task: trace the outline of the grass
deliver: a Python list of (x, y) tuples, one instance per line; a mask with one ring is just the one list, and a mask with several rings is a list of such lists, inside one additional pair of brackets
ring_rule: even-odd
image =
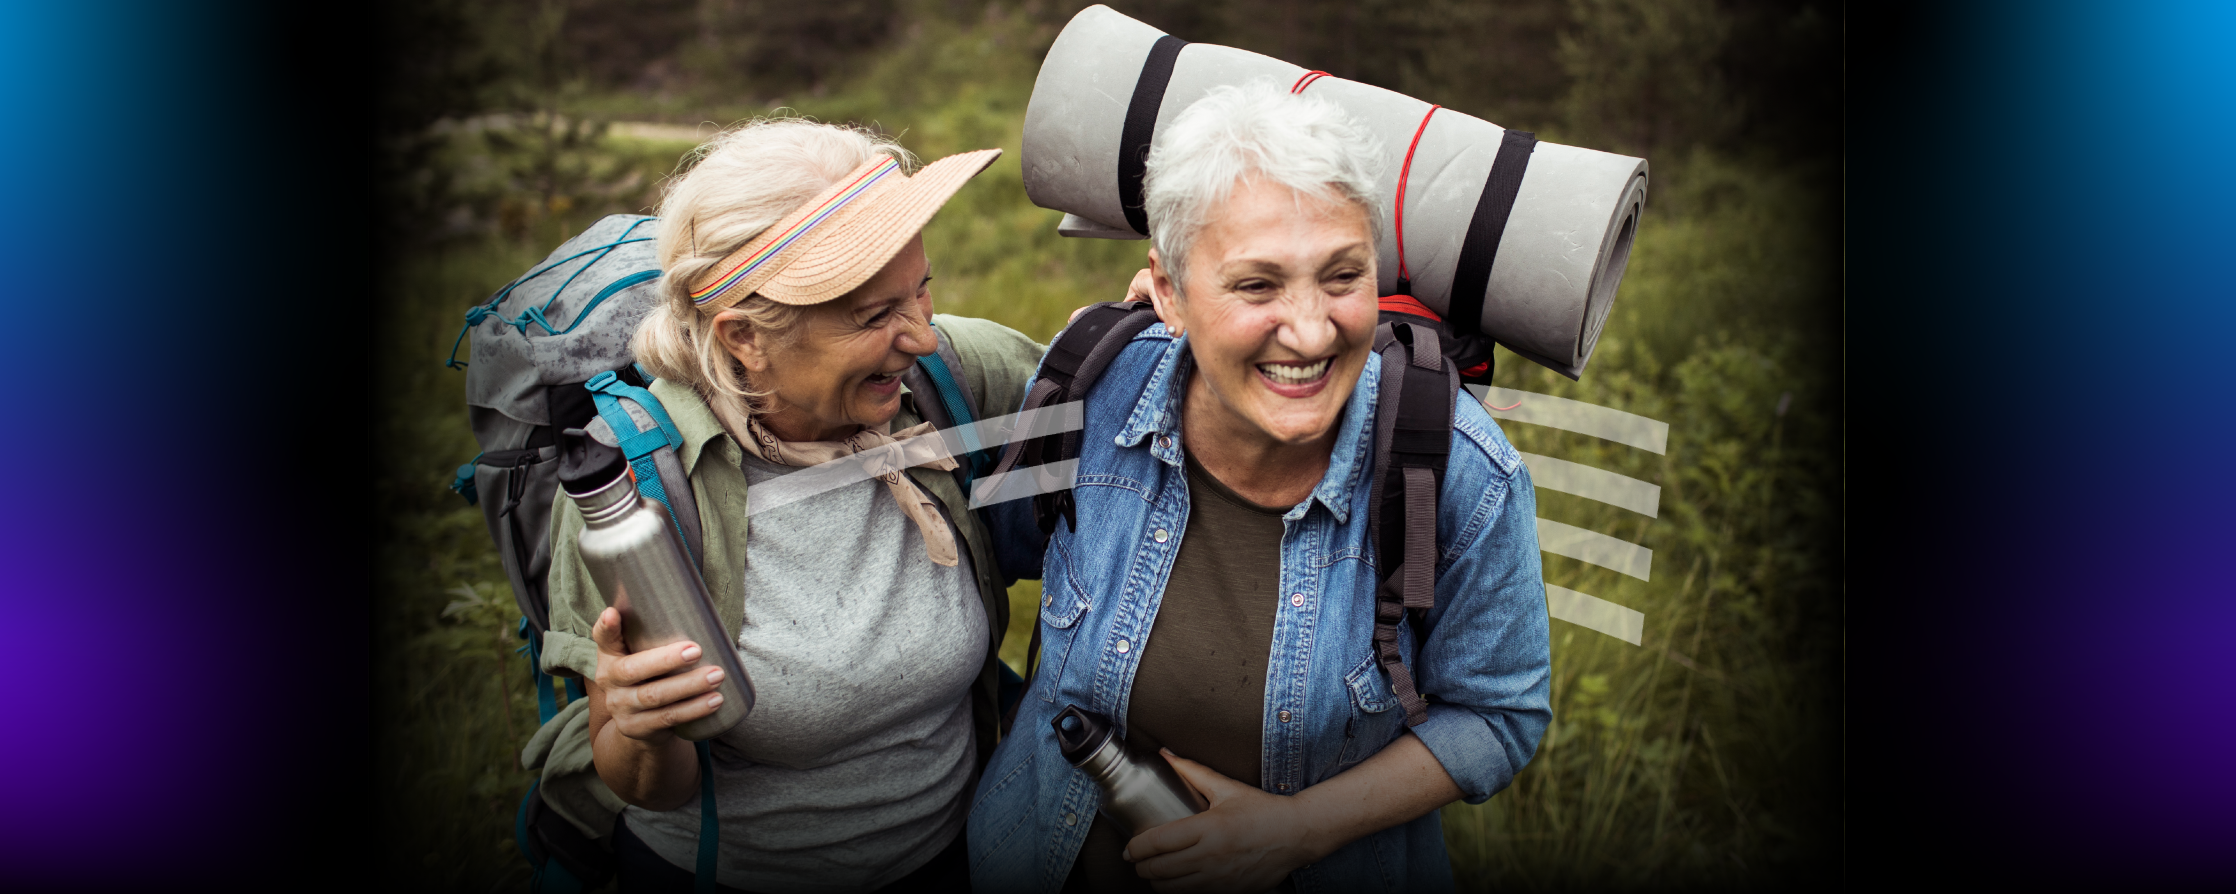
[[(1511, 788), (1482, 805), (1446, 808), (1447, 839), (1463, 890), (1790, 883), (1838, 858), (1842, 590), (1837, 542), (1841, 480), (1836, 258), (1829, 253), (1821, 172), (1699, 153), (1655, 160), (1655, 187), (1619, 301), (1585, 380), (1575, 383), (1502, 353), (1498, 384), (1609, 405), (1671, 424), (1665, 455), (1526, 424), (1504, 425), (1519, 448), (1614, 470), (1664, 487), (1658, 518), (1541, 490), (1541, 515), (1642, 543), (1655, 551), (1653, 581), (1645, 582), (1548, 554), (1545, 579), (1646, 613), (1642, 646), (1554, 621), (1554, 724)], [(461, 374), (441, 368), (463, 312), (602, 213), (648, 210), (689, 143), (604, 136), (533, 159), (533, 142), (500, 152), (461, 132), (444, 158), (458, 182), (444, 228), (469, 234), (402, 250), (383, 273), (380, 364), (377, 621), (382, 865), (401, 882), (463, 890), (518, 889), (527, 872), (511, 843), (512, 811), (530, 780), (516, 753), (535, 723), (535, 701), (512, 631), (518, 615), (480, 514), (446, 490), (453, 468), (477, 452), (466, 424)], [(1044, 35), (1022, 20), (992, 17), (969, 28), (925, 23), (851, 86), (796, 104), (799, 114), (882, 127), (926, 159), (992, 145), (1006, 157), (962, 191), (925, 232), (940, 310), (996, 319), (1046, 341), (1076, 305), (1119, 296), (1141, 260), (1142, 244), (1057, 238), (1057, 213), (1029, 205), (1017, 163), (1023, 110)], [(1011, 591), (1014, 619), (1002, 657), (1021, 664), (1039, 589), (1027, 581)], [(683, 120), (622, 95), (587, 100), (575, 115)]]

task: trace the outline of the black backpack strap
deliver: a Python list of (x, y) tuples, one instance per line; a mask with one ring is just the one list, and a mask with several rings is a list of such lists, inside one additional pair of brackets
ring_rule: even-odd
[(1370, 482), (1369, 536), (1377, 548), (1376, 624), (1374, 634), (1376, 658), (1390, 679), (1393, 693), (1406, 711), (1408, 727), (1426, 721), (1426, 706), (1399, 649), (1399, 626), (1410, 614), (1417, 637), (1425, 634), (1428, 612), (1434, 605), (1438, 553), (1436, 537), (1438, 498), (1448, 458), (1454, 396), (1459, 385), (1455, 369), (1444, 357), (1436, 328), (1399, 322), (1384, 323), (1377, 329), (1376, 350), (1382, 356), (1376, 424), (1376, 454)]
[[(1037, 378), (1019, 412), (1023, 413), (1083, 398), (1133, 338), (1158, 320), (1152, 305), (1144, 300), (1094, 304), (1057, 335), (1044, 358)], [(1078, 457), (1081, 443), (1079, 430), (1060, 435), (1011, 440), (990, 475), (1004, 474), (1022, 466), (1028, 467)], [(1058, 517), (1063, 519), (1076, 531), (1076, 513), (1070, 489), (1035, 497), (1035, 518), (1043, 534), (1052, 534)], [(1025, 660), (1023, 688), (1028, 689), (1036, 673), (1042, 633), (1036, 616)], [(999, 729), (1008, 736), (1023, 695), (1002, 716)]]
[[(1021, 413), (1084, 398), (1129, 342), (1158, 319), (1151, 304), (1143, 301), (1104, 302), (1091, 306), (1056, 337), (1044, 358), (1037, 379), (1020, 409)], [(991, 474), (1002, 474), (1018, 468), (1075, 458), (1079, 455), (1082, 429), (1058, 435), (1010, 441)], [(1035, 497), (1035, 517), (1043, 533), (1052, 533), (1059, 517), (1076, 530), (1075, 510), (1070, 489)]]

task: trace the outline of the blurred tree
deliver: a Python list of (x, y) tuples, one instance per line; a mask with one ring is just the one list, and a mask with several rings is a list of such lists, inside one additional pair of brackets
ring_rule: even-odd
[(777, 96), (800, 89), (818, 93), (827, 89), (834, 75), (861, 69), (863, 56), (886, 42), (892, 31), (896, 12), (895, 0), (822, 0), (810, 4), (791, 0), (697, 0), (694, 37), (681, 46), (679, 64), (704, 90), (746, 89), (759, 96)]
[[(1555, 32), (1568, 20), (1563, 0), (1374, 0), (1230, 0), (1202, 3), (1179, 0), (1114, 0), (1112, 8), (1185, 39), (1223, 44), (1268, 55), (1308, 68), (1406, 93), (1499, 123), (1534, 128), (1554, 118), (1567, 77), (1553, 54)], [(1051, 18), (1060, 23), (1087, 3), (1067, 3)]]
[(1719, 143), (1735, 131), (1741, 119), (1719, 63), (1732, 29), (1731, 18), (1712, 0), (1570, 0), (1573, 25), (1558, 37), (1558, 59), (1572, 82), (1565, 100), (1566, 123), (1579, 140), (1636, 154), (1700, 143)]
[(1732, 6), (1732, 28), (1722, 63), (1747, 115), (1742, 132), (1749, 142), (1794, 158), (1837, 158), (1842, 152), (1844, 84), (1844, 11), (1840, 3), (1817, 0), (1749, 0)]
[(574, 0), (563, 30), (563, 41), (579, 72), (594, 90), (668, 91), (684, 86), (684, 74), (674, 58), (686, 43), (699, 35), (703, 8), (711, 4), (691, 0)]

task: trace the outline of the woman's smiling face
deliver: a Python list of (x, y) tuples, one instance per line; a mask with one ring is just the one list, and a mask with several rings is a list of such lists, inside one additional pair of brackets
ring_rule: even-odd
[(1168, 269), (1152, 254), (1158, 314), (1167, 326), (1187, 334), (1196, 371), (1187, 399), (1207, 398), (1216, 431), (1199, 435), (1261, 437), (1270, 445), (1303, 445), (1330, 434), (1367, 360), (1378, 315), (1376, 255), (1366, 211), (1353, 203), (1300, 194), (1283, 185), (1252, 179), (1240, 182), (1191, 243), (1184, 280), (1176, 295)]
[(771, 338), (741, 323), (723, 325), (721, 332), (732, 353), (744, 364), (754, 389), (773, 393), (758, 421), (787, 441), (840, 440), (865, 427), (874, 428), (888, 423), (900, 409), (900, 378), (917, 358), (937, 351), (936, 336), (931, 327), (930, 271), (920, 235), (912, 239), (877, 274), (845, 296), (808, 308), (789, 338)]

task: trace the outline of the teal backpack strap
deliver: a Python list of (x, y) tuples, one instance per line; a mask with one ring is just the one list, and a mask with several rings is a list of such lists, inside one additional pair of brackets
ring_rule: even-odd
[[(533, 780), (516, 811), (515, 844), (534, 871), (528, 884), (531, 894), (579, 894), (584, 888), (583, 883), (559, 861), (541, 853), (530, 830), (532, 806), (536, 800), (541, 777)], [(517, 630), (518, 636), (528, 642), (514, 651), (527, 653), (531, 665), (532, 687), (537, 693), (539, 724), (548, 723), (558, 712), (553, 676), (541, 669), (540, 642), (526, 618), (521, 618)], [(579, 680), (566, 679), (565, 688), (571, 700), (585, 698), (585, 692)]]
[(976, 421), (957, 379), (941, 356), (937, 352), (917, 358), (917, 364), (933, 384), (938, 398), (952, 425), (958, 429), (963, 445), (969, 470), (969, 481), (965, 481), (965, 493), (969, 491), (969, 482), (984, 476), (998, 458), (982, 444), (972, 423)]
[[(658, 399), (645, 387), (629, 383), (614, 371), (606, 371), (587, 381), (584, 387), (591, 391), (598, 415), (612, 428), (634, 473), (639, 493), (668, 507), (671, 520), (695, 563), (703, 554), (696, 504), (681, 462), (682, 436)], [(634, 403), (656, 424), (642, 431), (622, 401)], [(638, 376), (649, 382), (637, 366)]]
[[(673, 481), (664, 486), (660, 455), (677, 458), (684, 439), (659, 401), (646, 387), (629, 384), (610, 370), (590, 379), (584, 386), (591, 391), (600, 417), (613, 429), (634, 472), (639, 494), (669, 507), (671, 520), (697, 563), (701, 551), (694, 523), (687, 529), (681, 517), (688, 511), (696, 519), (688, 482), (681, 479), (680, 459), (673, 464)], [(699, 894), (715, 894), (718, 890), (719, 815), (716, 801), (710, 745), (705, 741), (694, 743), (699, 765), (701, 825), (694, 886)], [(632, 401), (656, 422), (654, 427), (642, 430), (620, 401)], [(641, 366), (636, 368), (639, 376), (649, 381)]]

